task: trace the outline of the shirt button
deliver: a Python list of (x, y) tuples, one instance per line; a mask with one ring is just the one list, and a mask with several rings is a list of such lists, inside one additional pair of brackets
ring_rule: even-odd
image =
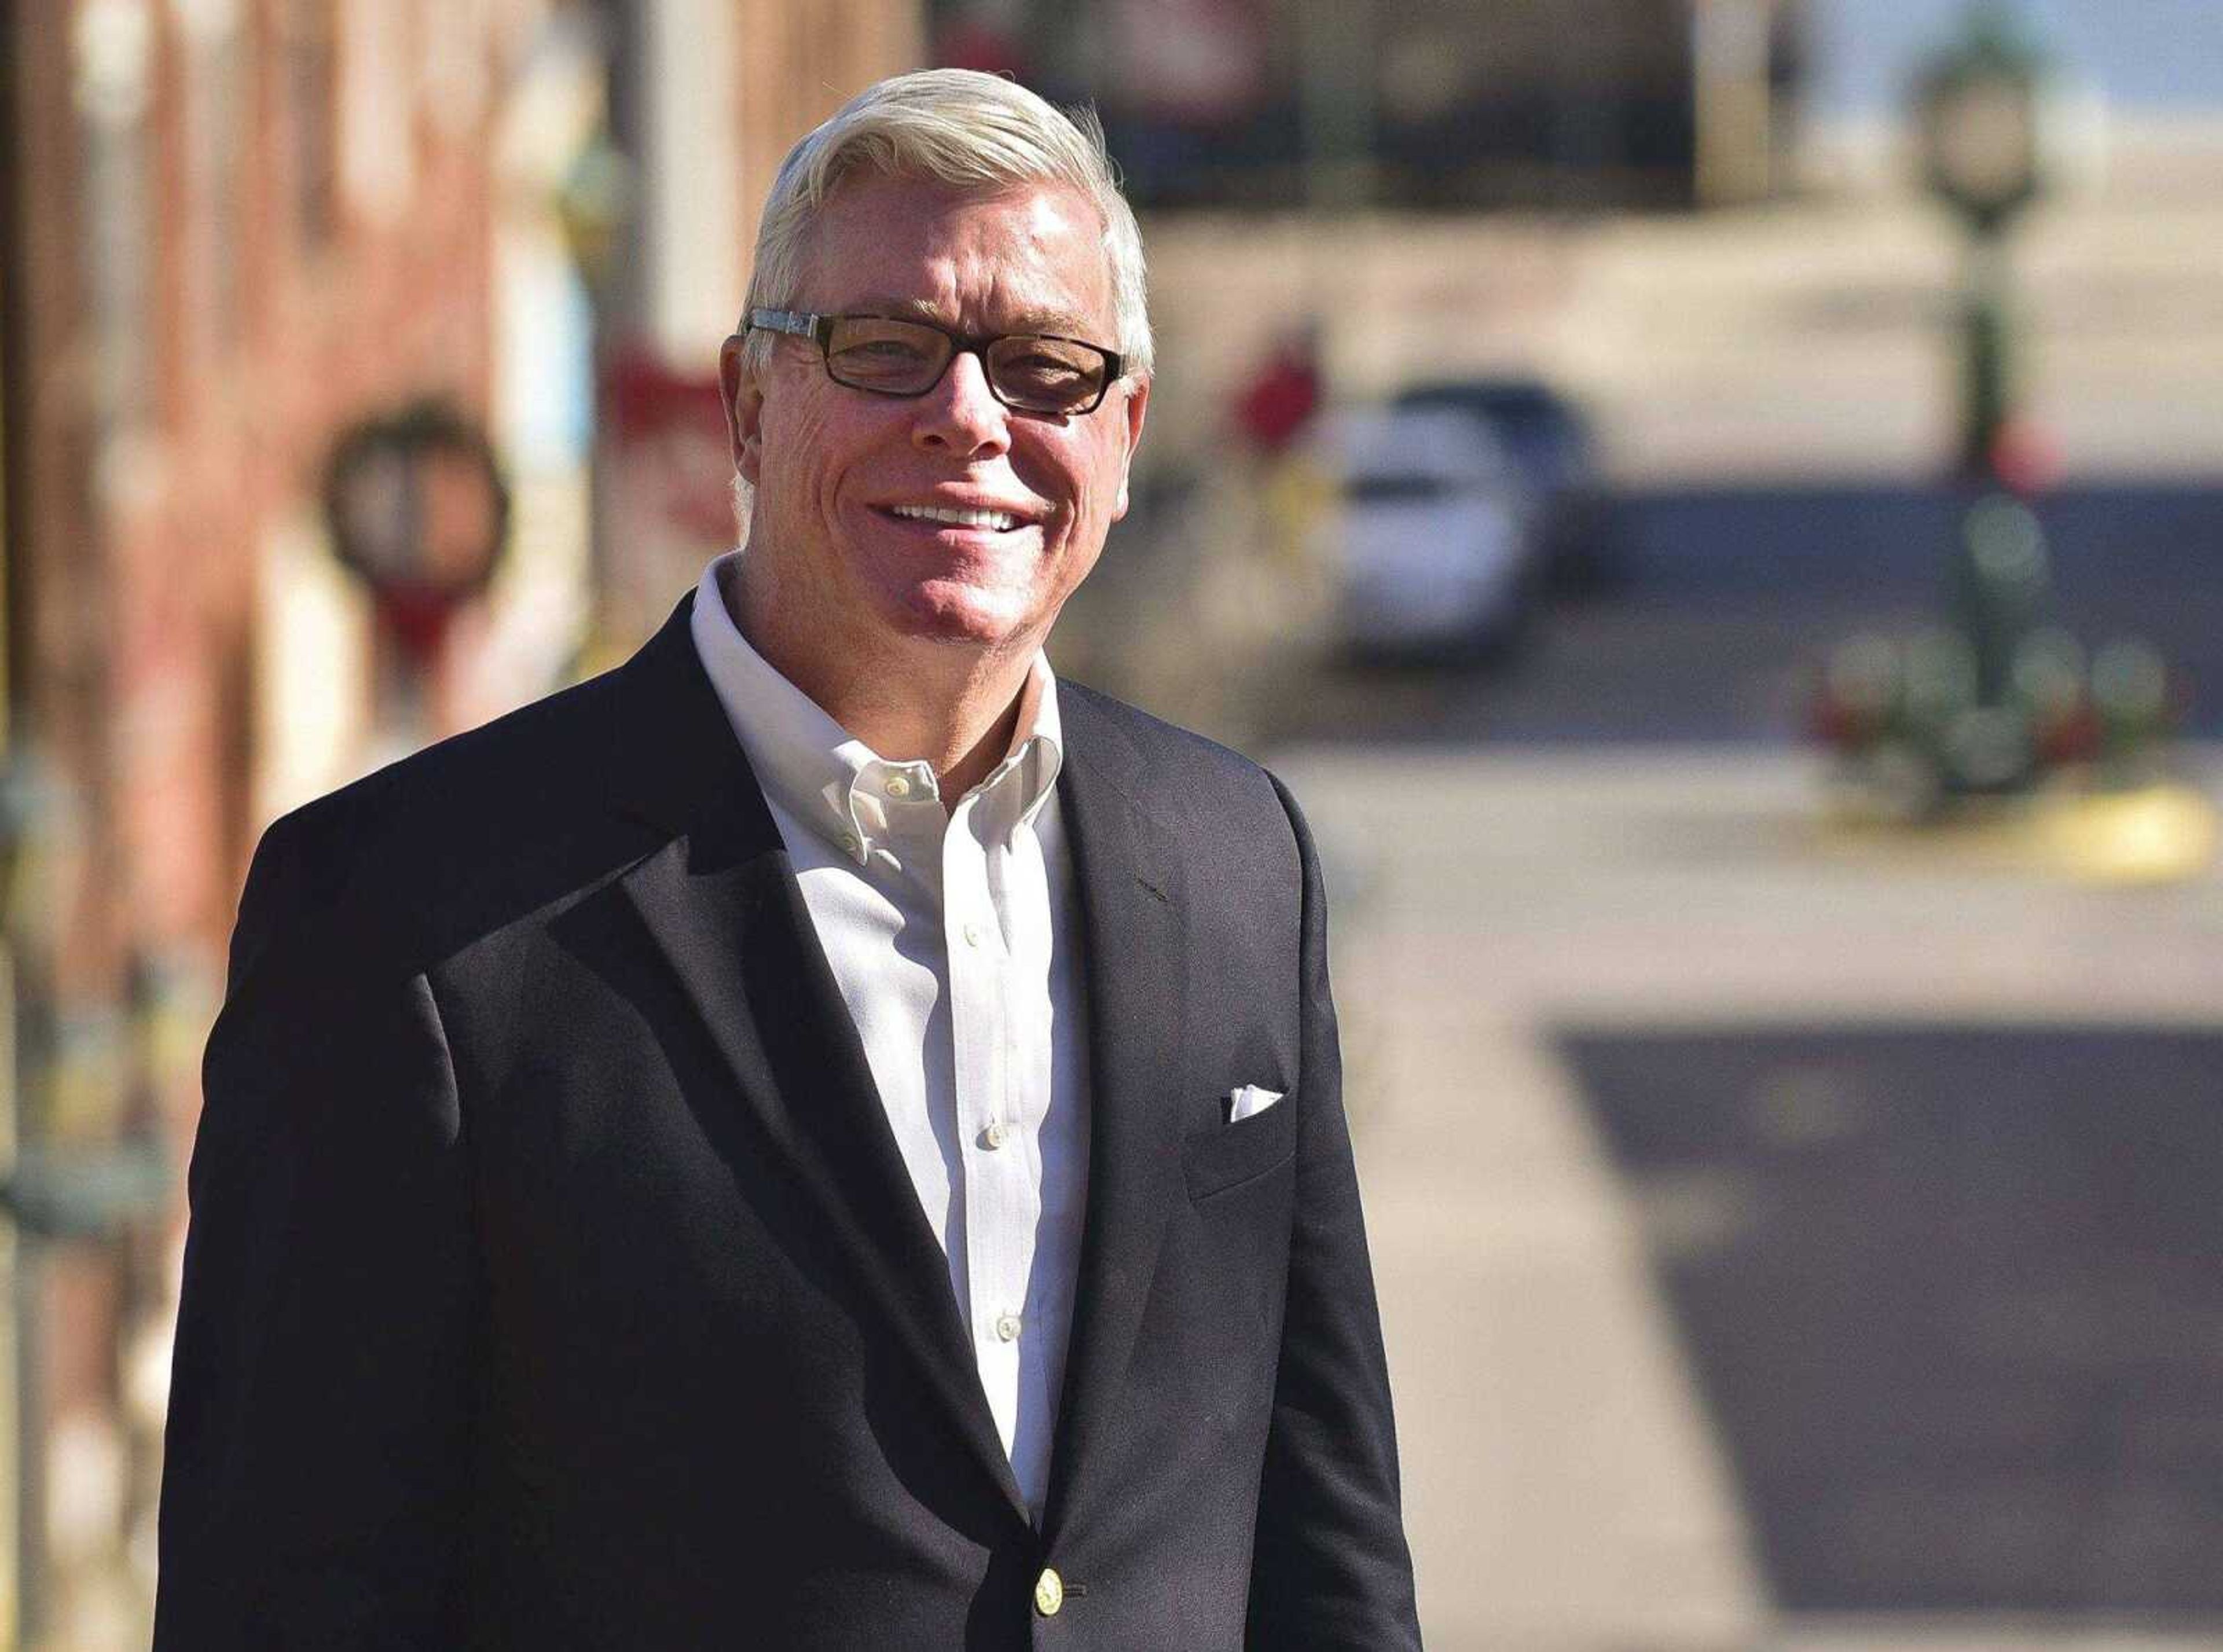
[(989, 1123), (982, 1134), (982, 1140), (985, 1146), (991, 1150), (999, 1149), (1008, 1142), (1010, 1134), (1005, 1125), (999, 1121)]
[(1054, 1617), (1061, 1611), (1066, 1590), (1055, 1568), (1045, 1567), (1039, 1576), (1035, 1586), (1033, 1599), (1036, 1610), (1043, 1617)]
[(899, 800), (908, 797), (912, 788), (910, 781), (904, 775), (896, 774), (889, 776), (885, 782), (885, 792), (889, 797)]
[(1022, 1322), (1019, 1316), (1007, 1312), (998, 1316), (994, 1323), (994, 1332), (998, 1340), (1004, 1342), (1015, 1341), (1019, 1336), (1022, 1329)]
[(979, 924), (968, 922), (962, 927), (961, 934), (965, 944), (969, 946), (977, 947), (981, 944), (982, 932)]

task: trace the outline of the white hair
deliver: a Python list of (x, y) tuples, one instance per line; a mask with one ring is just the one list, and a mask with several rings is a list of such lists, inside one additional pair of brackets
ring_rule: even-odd
[[(883, 79), (857, 96), (791, 149), (773, 181), (761, 218), (744, 310), (795, 307), (811, 228), (817, 211), (847, 177), (866, 166), (886, 175), (987, 191), (1043, 182), (1068, 185), (1088, 198), (1099, 214), (1124, 373), (1147, 375), (1153, 363), (1143, 254), (1134, 214), (1120, 192), (1098, 118), (1086, 106), (1065, 113), (1012, 80), (975, 71), (935, 68)], [(745, 357), (753, 371), (761, 371), (771, 340), (751, 334)]]

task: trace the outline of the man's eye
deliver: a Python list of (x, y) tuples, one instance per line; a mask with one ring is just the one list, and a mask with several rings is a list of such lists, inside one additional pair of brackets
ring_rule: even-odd
[(1038, 340), (1023, 342), (1010, 341), (994, 362), (998, 381), (1031, 398), (1060, 399), (1085, 395), (1102, 371), (1099, 358), (1054, 341)]
[(1038, 383), (1069, 382), (1082, 377), (1082, 370), (1073, 361), (1045, 354), (1030, 354), (1004, 363), (1004, 370)]
[(927, 359), (926, 353), (921, 347), (905, 341), (891, 338), (861, 342), (846, 346), (837, 353), (842, 361), (860, 366), (894, 366), (914, 365)]

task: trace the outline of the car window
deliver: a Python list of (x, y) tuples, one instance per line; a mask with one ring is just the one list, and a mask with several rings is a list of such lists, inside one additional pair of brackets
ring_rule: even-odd
[(1446, 482), (1441, 477), (1417, 474), (1376, 474), (1357, 475), (1350, 479), (1345, 490), (1347, 498), (1354, 502), (1374, 503), (1412, 502), (1441, 499), (1448, 490)]

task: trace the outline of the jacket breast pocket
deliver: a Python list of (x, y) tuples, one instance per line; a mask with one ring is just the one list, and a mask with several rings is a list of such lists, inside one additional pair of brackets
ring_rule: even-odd
[(1183, 1142), (1183, 1170), (1191, 1200), (1201, 1201), (1264, 1176), (1288, 1161), (1294, 1154), (1299, 1096), (1292, 1092), (1248, 1119), (1189, 1134)]

